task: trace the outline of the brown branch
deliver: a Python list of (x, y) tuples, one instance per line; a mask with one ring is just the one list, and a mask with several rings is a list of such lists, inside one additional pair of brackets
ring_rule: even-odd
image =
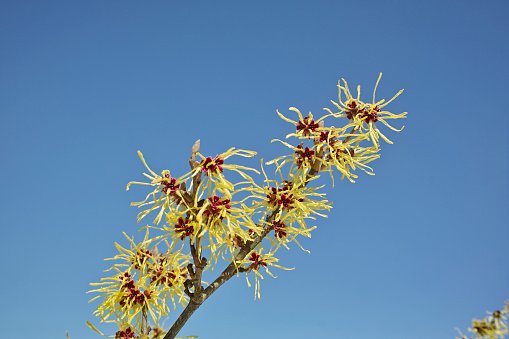
[(347, 134), (349, 134), (348, 137), (343, 140), (342, 143), (345, 144), (350, 140), (353, 135), (354, 134), (351, 134), (355, 132), (357, 127), (355, 125), (353, 128), (352, 126), (352, 130)]
[[(163, 339), (174, 339), (192, 315), (201, 305), (207, 299), (220, 287), (238, 272), (245, 272), (250, 270), (250, 268), (239, 267), (238, 264), (255, 249), (273, 228), (272, 221), (274, 221), (277, 214), (277, 209), (265, 217), (266, 224), (263, 226), (263, 230), (260, 235), (256, 235), (252, 241), (247, 241), (241, 248), (239, 252), (234, 259), (220, 275), (216, 279), (216, 280), (205, 289), (198, 292), (195, 285), (195, 292), (191, 293), (186, 285), (187, 280), (185, 284), (185, 292), (190, 296), (190, 300), (187, 306), (174, 323)], [(319, 158), (316, 159), (312, 169), (309, 171), (307, 176), (308, 180), (319, 172), (321, 168), (320, 163), (325, 151), (322, 151)], [(192, 269), (192, 263), (190, 272), (193, 282), (197, 275)], [(318, 170), (313, 170), (317, 162)], [(194, 158), (194, 154), (190, 160), (190, 164)], [(193, 190), (197, 187), (193, 185)], [(191, 244), (191, 249), (193, 252), (193, 247)], [(196, 272), (198, 268), (195, 264)], [(193, 253), (193, 259), (196, 257)], [(194, 185), (194, 176), (193, 183)], [(201, 280), (201, 271), (200, 278)]]
[[(191, 298), (195, 297), (194, 296), (194, 293), (189, 290), (193, 285), (191, 280), (187, 279), (184, 283), (184, 292)], [(189, 270), (189, 265), (191, 266), (191, 270), (192, 268), (192, 264), (189, 264), (188, 266), (188, 272)]]
[(271, 214), (267, 216), (266, 220), (267, 224), (264, 226), (261, 234), (256, 236), (254, 240), (246, 242), (246, 243), (235, 257), (235, 261), (231, 262), (228, 266), (218, 277), (214, 282), (207, 287), (204, 291), (199, 294), (195, 293), (184, 310), (164, 337), (163, 339), (174, 339), (179, 332), (191, 316), (201, 305), (208, 298), (221, 286), (238, 272), (245, 272), (246, 268), (236, 266), (234, 262), (240, 262), (260, 244), (262, 240), (273, 228), (271, 224), (277, 214), (274, 210)]
[(142, 316), (141, 333), (143, 335), (148, 335), (149, 333), (149, 328), (147, 328), (147, 308), (145, 305), (142, 309)]

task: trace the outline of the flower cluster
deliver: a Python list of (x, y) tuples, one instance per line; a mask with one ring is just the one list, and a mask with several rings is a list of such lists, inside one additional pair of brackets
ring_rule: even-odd
[[(392, 143), (378, 128), (376, 123), (380, 122), (395, 131), (401, 131), (388, 124), (387, 119), (405, 118), (407, 113), (394, 114), (382, 109), (401, 94), (402, 90), (397, 93), (393, 98), (388, 101), (383, 100), (375, 101), (376, 89), (381, 77), (381, 73), (375, 86), (372, 103), (366, 103), (360, 100), (360, 85), (358, 89), (357, 97), (353, 97), (344, 78), (343, 85), (338, 82), (339, 94), (339, 103), (331, 101), (340, 111), (335, 113), (325, 107), (328, 114), (315, 121), (311, 112), (305, 118), (298, 109), (291, 106), (290, 110), (298, 114), (299, 121), (294, 121), (277, 112), (282, 119), (295, 125), (296, 131), (286, 136), (301, 139), (313, 139), (312, 147), (306, 147), (302, 144), (295, 146), (278, 139), (272, 140), (280, 142), (294, 151), (294, 154), (283, 156), (273, 160), (281, 167), (288, 163), (294, 163), (305, 175), (312, 171), (313, 176), (320, 171), (329, 172), (333, 179), (333, 168), (341, 173), (341, 179), (347, 178), (353, 183), (357, 177), (353, 172), (358, 168), (369, 174), (373, 175), (373, 170), (367, 164), (379, 157), (380, 145), (379, 141), (380, 137), (388, 143)], [(346, 117), (348, 121), (343, 127), (326, 127), (324, 122), (327, 117), (338, 118)], [(372, 146), (362, 145), (365, 140), (371, 142)], [(346, 97), (344, 102), (342, 98), (343, 93)]]
[[(480, 339), (478, 338), (493, 339), (504, 338), (509, 332), (507, 322), (507, 315), (509, 312), (509, 300), (506, 300), (504, 309), (491, 312), (486, 312), (490, 315), (482, 320), (474, 319), (472, 321), (472, 327), (468, 330), (474, 333), (475, 337), (469, 338), (472, 339)], [(456, 339), (470, 339), (466, 336), (464, 335), (458, 330), (461, 336), (462, 337)]]
[[(165, 239), (165, 235), (149, 239), (148, 227), (144, 240), (138, 244), (124, 234), (131, 244), (129, 250), (115, 243), (120, 254), (108, 260), (119, 260), (123, 262), (114, 264), (110, 270), (117, 272), (112, 277), (102, 278), (100, 283), (92, 283), (91, 286), (102, 286), (89, 292), (97, 292), (101, 293), (90, 301), (101, 297), (105, 298), (94, 313), (101, 318), (101, 322), (115, 322), (122, 330), (116, 333), (122, 338), (132, 334), (127, 328), (139, 328), (141, 321), (141, 313), (144, 309), (151, 314), (152, 320), (156, 326), (161, 315), (168, 315), (170, 308), (166, 301), (171, 300), (174, 309), (176, 300), (182, 305), (186, 304), (187, 297), (183, 290), (183, 283), (186, 279), (188, 274), (186, 266), (189, 261), (189, 257), (176, 250), (174, 244), (169, 244)], [(163, 254), (158, 254), (156, 244), (153, 251), (148, 251), (148, 246), (154, 243), (160, 243), (165, 242), (168, 248), (167, 252)]]
[[(327, 109), (328, 113), (317, 119), (311, 112), (305, 117), (295, 106), (289, 109), (298, 114), (298, 119), (294, 121), (277, 112), (282, 119), (294, 125), (296, 129), (285, 138), (294, 137), (301, 142), (297, 145), (278, 139), (274, 139), (290, 149), (291, 153), (277, 158), (266, 163), (268, 165), (276, 165), (275, 174), (279, 176), (279, 180), (269, 179), (262, 166), (262, 170), (265, 177), (265, 185), (261, 186), (253, 184), (251, 190), (254, 208), (263, 211), (259, 223), (267, 230), (274, 231), (274, 237), (267, 236), (271, 243), (270, 251), (264, 251), (260, 244), (257, 253), (252, 252), (249, 259), (252, 263), (246, 269), (250, 272), (254, 272), (258, 280), (260, 267), (267, 267), (267, 258), (275, 258), (275, 254), (281, 246), (288, 248), (289, 243), (294, 242), (302, 248), (296, 238), (300, 235), (310, 237), (310, 233), (315, 227), (308, 227), (306, 223), (318, 216), (326, 217), (320, 211), (331, 209), (330, 204), (319, 191), (320, 187), (310, 187), (309, 183), (318, 178), (320, 172), (328, 172), (334, 181), (333, 171), (338, 169), (342, 179), (347, 178), (353, 183), (358, 176), (353, 172), (358, 168), (369, 174), (373, 174), (373, 170), (367, 164), (379, 157), (379, 137), (391, 143), (377, 128), (376, 124), (380, 122), (395, 130), (385, 120), (405, 117), (406, 113), (396, 115), (382, 109), (402, 92), (397, 93), (395, 97), (388, 101), (375, 101), (375, 93), (371, 104), (360, 101), (360, 87), (357, 97), (353, 98), (344, 79), (344, 87), (339, 83), (339, 104), (333, 103), (341, 110), (335, 113)], [(325, 118), (338, 118), (347, 117), (343, 127), (325, 126)], [(255, 296), (259, 291), (259, 280), (256, 281)], [(372, 145), (363, 145), (362, 141), (369, 141)], [(346, 96), (346, 101), (342, 101), (342, 91)], [(374, 93), (378, 86), (379, 76)], [(306, 146), (304, 142), (311, 142)]]
[[(350, 122), (347, 127), (354, 127), (355, 134), (354, 141), (371, 140), (376, 148), (379, 146), (379, 137), (382, 137), (387, 143), (392, 144), (392, 142), (376, 127), (375, 123), (379, 121), (386, 126), (395, 131), (401, 131), (402, 128), (398, 130), (390, 125), (386, 120), (402, 118), (406, 117), (406, 112), (399, 114), (394, 114), (388, 111), (381, 110), (402, 93), (402, 89), (388, 101), (382, 100), (376, 101), (375, 97), (377, 88), (382, 75), (381, 72), (374, 89), (372, 103), (366, 103), (360, 100), (360, 85), (357, 89), (357, 96), (355, 99), (349, 90), (347, 82), (343, 79), (343, 85), (338, 82), (339, 94), (339, 102), (330, 101), (340, 110), (335, 114), (329, 109), (325, 109), (333, 116), (338, 118), (345, 116)], [(346, 100), (342, 102), (342, 92), (345, 94)]]

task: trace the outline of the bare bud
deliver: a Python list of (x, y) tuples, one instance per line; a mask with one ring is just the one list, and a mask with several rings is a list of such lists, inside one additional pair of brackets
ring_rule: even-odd
[(192, 147), (192, 151), (191, 149), (192, 155), (189, 161), (191, 168), (193, 168), (194, 169), (196, 161), (196, 155), (199, 151), (200, 147), (200, 139), (198, 139), (194, 144)]
[(192, 148), (192, 154), (195, 155), (198, 151), (199, 153), (200, 145), (200, 139), (198, 139), (194, 144)]

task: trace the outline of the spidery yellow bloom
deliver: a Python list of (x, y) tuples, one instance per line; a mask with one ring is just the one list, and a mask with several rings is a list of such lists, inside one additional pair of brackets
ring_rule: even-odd
[(150, 174), (142, 173), (151, 180), (149, 183), (141, 182), (129, 182), (126, 189), (128, 190), (132, 184), (136, 184), (153, 186), (157, 187), (150, 193), (149, 193), (143, 201), (131, 203), (131, 205), (140, 207), (149, 206), (149, 208), (143, 211), (138, 214), (138, 223), (148, 214), (153, 211), (159, 209), (159, 212), (155, 218), (154, 223), (158, 224), (161, 220), (165, 212), (176, 212), (189, 207), (189, 202), (184, 199), (183, 192), (181, 189), (181, 185), (185, 183), (189, 178), (189, 174), (183, 176), (177, 179), (172, 177), (169, 170), (164, 170), (160, 176), (150, 169), (145, 160), (142, 153), (138, 150), (138, 154), (143, 163), (148, 170)]
[(263, 279), (263, 275), (258, 271), (261, 267), (265, 268), (266, 273), (275, 278), (277, 278), (269, 271), (268, 266), (272, 266), (280, 269), (289, 270), (293, 270), (293, 268), (289, 269), (276, 264), (279, 260), (273, 256), (273, 253), (268, 253), (262, 254), (263, 248), (260, 247), (260, 249), (256, 251), (250, 252), (252, 253), (241, 262), (245, 265), (249, 264), (247, 268), (244, 268), (247, 270), (246, 275), (246, 280), (249, 287), (251, 286), (250, 281), (249, 283), (248, 274), (253, 271), (255, 275), (255, 295), (254, 299), (260, 299), (260, 279)]
[[(331, 115), (338, 118), (346, 116), (350, 121), (348, 127), (353, 126), (358, 134), (353, 141), (359, 141), (364, 139), (368, 139), (372, 141), (374, 146), (378, 148), (379, 142), (379, 137), (382, 137), (387, 143), (392, 144), (392, 142), (376, 127), (375, 123), (379, 121), (394, 131), (400, 131), (404, 128), (398, 130), (390, 125), (386, 120), (406, 117), (406, 112), (399, 114), (394, 114), (388, 111), (381, 110), (402, 93), (402, 89), (392, 98), (387, 102), (383, 99), (379, 101), (375, 101), (376, 90), (382, 75), (381, 72), (374, 88), (372, 103), (366, 103), (360, 100), (360, 86), (357, 87), (357, 96), (355, 99), (350, 92), (347, 82), (343, 79), (343, 86), (338, 81), (339, 95), (338, 93), (339, 103), (331, 101), (340, 111), (334, 114), (330, 109), (325, 108)], [(342, 92), (345, 94), (346, 100), (342, 102)]]
[(115, 243), (119, 254), (109, 260), (120, 260), (124, 262), (114, 264), (108, 271), (117, 272), (112, 277), (102, 278), (100, 283), (92, 283), (91, 286), (103, 286), (86, 293), (97, 292), (101, 294), (90, 300), (90, 302), (99, 298), (105, 298), (94, 313), (101, 318), (101, 322), (116, 322), (120, 328), (126, 328), (132, 325), (137, 329), (141, 323), (141, 312), (144, 308), (151, 315), (153, 323), (157, 325), (161, 315), (168, 315), (170, 308), (167, 302), (171, 299), (174, 309), (176, 300), (182, 305), (187, 304), (187, 297), (183, 291), (183, 284), (188, 274), (186, 266), (190, 258), (174, 248), (174, 244), (170, 245), (166, 242), (169, 250), (164, 254), (154, 254), (147, 248), (153, 243), (165, 241), (165, 235), (149, 239), (147, 227), (145, 238), (141, 243), (137, 244), (130, 238), (124, 234), (131, 244), (129, 249)]

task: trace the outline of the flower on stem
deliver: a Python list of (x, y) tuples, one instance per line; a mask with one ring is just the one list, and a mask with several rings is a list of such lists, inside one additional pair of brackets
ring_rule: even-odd
[(474, 319), (472, 323), (472, 332), (476, 333), (477, 337), (484, 338), (496, 339), (497, 337), (496, 328), (494, 324), (490, 323), (485, 320), (480, 320)]
[[(289, 119), (277, 112), (282, 119), (296, 126), (298, 132), (289, 134), (285, 137), (291, 137), (313, 139), (314, 145), (308, 148), (302, 144), (296, 147), (288, 143), (275, 139), (294, 151), (293, 155), (282, 156), (272, 161), (278, 164), (278, 169), (289, 163), (294, 163), (301, 170), (301, 177), (307, 173), (314, 175), (321, 171), (327, 171), (331, 175), (334, 186), (333, 168), (339, 170), (342, 175), (341, 179), (347, 178), (353, 183), (357, 175), (351, 173), (358, 167), (372, 176), (373, 170), (366, 164), (379, 157), (379, 137), (389, 143), (393, 143), (383, 135), (376, 125), (377, 122), (381, 122), (393, 130), (402, 131), (390, 126), (386, 120), (406, 117), (406, 112), (401, 114), (394, 114), (382, 109), (403, 92), (401, 90), (393, 98), (386, 102), (382, 100), (376, 101), (374, 96), (381, 77), (381, 73), (375, 85), (372, 103), (366, 103), (360, 100), (360, 85), (357, 89), (357, 97), (353, 97), (345, 80), (338, 83), (339, 93), (339, 103), (331, 101), (340, 111), (336, 113), (327, 108), (328, 114), (315, 121), (311, 113), (304, 118), (298, 109), (291, 106), (290, 110), (295, 111), (299, 117), (298, 122)], [(324, 120), (327, 116), (337, 118), (346, 117), (349, 121), (342, 127), (324, 127)], [(363, 140), (371, 141), (374, 146), (368, 147), (360, 145)], [(343, 102), (342, 93), (347, 97)]]
[[(307, 228), (306, 224), (302, 224), (290, 220), (288, 224), (284, 222), (287, 220), (273, 220), (270, 226), (274, 231), (274, 240), (269, 234), (268, 237), (271, 243), (271, 253), (275, 254), (282, 244), (286, 249), (290, 249), (287, 244), (291, 242), (295, 242), (301, 249), (309, 253), (309, 251), (305, 250), (297, 240), (296, 237), (299, 235), (305, 236), (309, 238), (311, 236), (310, 232), (317, 227)], [(300, 225), (299, 227), (295, 227), (294, 224)]]
[[(257, 185), (253, 185), (250, 189), (252, 193), (251, 197), (255, 199), (253, 202), (253, 208), (265, 208), (268, 210), (263, 214), (261, 223), (264, 223), (263, 219), (270, 213), (276, 212), (275, 220), (282, 220), (284, 215), (290, 221), (298, 220), (305, 225), (304, 219), (314, 215), (326, 216), (316, 211), (323, 210), (330, 210), (330, 203), (326, 200), (314, 200), (313, 197), (323, 198), (325, 194), (315, 192), (323, 187), (308, 187), (305, 180), (307, 180), (297, 166), (290, 166), (289, 172), (286, 176), (287, 180), (284, 180), (281, 170), (282, 165), (278, 164), (276, 160), (272, 160), (266, 164), (276, 164), (276, 170), (280, 175), (282, 180), (282, 184), (276, 180), (269, 180), (262, 165), (262, 171), (265, 177), (265, 185), (261, 187)], [(313, 178), (308, 180), (315, 180)]]
[(303, 148), (303, 143), (302, 143), (297, 146), (296, 152), (295, 150), (296, 158), (296, 163), (299, 168), (303, 166), (311, 167), (313, 163), (313, 159), (314, 157), (315, 151), (307, 147)]
[(296, 127), (296, 132), (287, 135), (286, 138), (288, 138), (292, 136), (296, 137), (300, 139), (308, 139), (313, 136), (319, 131), (320, 127), (319, 123), (328, 116), (322, 117), (315, 121), (311, 112), (310, 111), (308, 117), (303, 117), (301, 113), (298, 109), (294, 107), (290, 107), (289, 110), (295, 111), (298, 115), (300, 121), (294, 121), (285, 117), (285, 116), (278, 111), (277, 110), (277, 114), (284, 120), (295, 125)]
[(152, 254), (149, 250), (143, 249), (138, 249), (131, 259), (131, 263), (136, 270), (144, 270), (144, 268), (147, 263), (148, 259), (152, 259)]
[(312, 114), (310, 112), (310, 115), (300, 120), (299, 121), (296, 126), (297, 131), (298, 135), (299, 133), (306, 137), (310, 137), (312, 133), (316, 131), (319, 127), (319, 124), (313, 120)]
[(328, 153), (324, 158), (322, 162), (322, 167), (324, 171), (329, 171), (332, 179), (334, 180), (331, 169), (333, 167), (342, 173), (341, 181), (346, 177), (351, 182), (355, 182), (354, 179), (358, 177), (356, 174), (352, 173), (358, 167), (369, 175), (374, 175), (372, 168), (366, 165), (368, 163), (380, 157), (378, 153), (379, 149), (372, 147), (367, 148), (355, 146), (347, 148), (341, 141), (334, 144), (334, 146), (330, 148)]
[(253, 157), (256, 153), (256, 152), (244, 150), (235, 150), (235, 148), (231, 148), (227, 151), (218, 155), (213, 159), (210, 157), (205, 157), (199, 153), (197, 153), (202, 159), (198, 166), (196, 166), (190, 175), (195, 175), (200, 172), (205, 173), (206, 178), (201, 188), (203, 192), (208, 190), (210, 196), (212, 186), (214, 185), (216, 190), (217, 190), (224, 194), (228, 194), (228, 192), (234, 190), (234, 185), (226, 179), (222, 172), (226, 169), (234, 171), (240, 174), (248, 183), (253, 182), (253, 179), (243, 171), (249, 170), (259, 174), (259, 172), (251, 168), (243, 166), (224, 163), (227, 159), (234, 155), (245, 157)]
[(177, 265), (169, 263), (171, 256), (162, 256), (158, 261), (151, 266), (150, 276), (151, 284), (157, 286), (161, 285), (169, 287), (173, 287), (175, 285), (182, 285), (188, 276), (187, 268), (181, 264)]
[(206, 238), (208, 241), (208, 248), (211, 253), (210, 267), (212, 269), (215, 264), (219, 255), (223, 255), (223, 250), (229, 252), (233, 258), (238, 248), (237, 244), (252, 240), (252, 237), (247, 230), (250, 229), (260, 232), (260, 227), (256, 226), (252, 220), (252, 216), (256, 212), (254, 208), (246, 206), (243, 201), (235, 201), (233, 198), (238, 191), (234, 191), (229, 194), (230, 197), (214, 195), (206, 199), (192, 220), (199, 226), (195, 227), (196, 237), (200, 238)]
[(285, 231), (286, 225), (287, 224), (285, 224), (279, 220), (275, 220), (272, 222), (273, 226), (273, 230), (274, 228), (276, 238), (280, 239), (284, 238), (288, 235), (286, 229)]
[[(275, 230), (275, 240), (270, 240), (274, 249), (273, 254), (282, 245), (288, 248), (287, 243), (294, 242), (303, 249), (296, 239), (299, 234), (310, 238), (310, 233), (315, 227), (308, 227), (306, 223), (308, 219), (315, 219), (316, 215), (327, 217), (318, 211), (331, 209), (331, 205), (328, 201), (324, 199), (324, 194), (316, 192), (322, 187), (315, 187), (307, 186), (298, 169), (296, 166), (290, 166), (290, 170), (286, 176), (289, 180), (284, 180), (281, 183), (276, 180), (269, 180), (265, 172), (262, 161), (262, 171), (266, 177), (264, 187), (255, 186), (251, 189), (253, 201), (253, 207), (263, 211), (259, 221), (258, 225), (262, 225), (264, 229), (270, 228)], [(277, 170), (283, 180), (281, 166), (276, 163)], [(316, 179), (311, 177), (310, 181)]]
[(255, 295), (254, 299), (260, 299), (260, 279), (263, 279), (263, 275), (259, 271), (261, 267), (265, 268), (266, 273), (275, 278), (276, 278), (269, 270), (268, 266), (270, 266), (286, 270), (293, 270), (293, 268), (286, 268), (276, 264), (280, 260), (274, 257), (274, 253), (270, 252), (268, 253), (262, 254), (263, 248), (260, 247), (259, 250), (251, 252), (251, 254), (240, 263), (248, 266), (243, 268), (246, 272), (246, 280), (249, 287), (251, 286), (248, 277), (249, 272), (254, 272), (255, 276)]
[(178, 222), (174, 225), (175, 229), (175, 234), (180, 237), (181, 240), (184, 240), (186, 237), (191, 236), (194, 234), (194, 229), (193, 224), (190, 224), (190, 221), (186, 218), (179, 217)]
[(337, 141), (338, 136), (339, 137), (335, 131), (331, 130), (323, 130), (322, 132), (321, 130), (318, 140), (320, 144), (329, 146), (330, 147), (334, 146)]
[(249, 258), (249, 260), (253, 263), (250, 265), (251, 269), (252, 269), (257, 271), (260, 267), (260, 265), (264, 267), (267, 267), (267, 263), (262, 259), (261, 260), (261, 256), (255, 252), (252, 252)]
[(216, 156), (213, 160), (210, 156), (202, 160), (200, 164), (202, 171), (207, 175), (218, 175), (218, 174), (223, 172), (223, 168), (222, 165), (224, 164), (224, 160), (218, 156)]
[(218, 218), (222, 221), (227, 215), (231, 207), (230, 203), (230, 199), (225, 198), (221, 198), (216, 195), (208, 198), (210, 204), (208, 204), (203, 214), (208, 217), (213, 218)]
[(304, 179), (306, 174), (309, 169), (313, 166), (314, 162), (317, 158), (316, 146), (312, 146), (311, 148), (307, 147), (304, 148), (303, 143), (300, 144), (296, 147), (284, 141), (277, 139), (275, 139), (270, 142), (278, 141), (293, 151), (293, 153), (281, 156), (266, 163), (267, 165), (272, 164), (277, 164), (276, 173), (281, 168), (287, 164), (295, 164), (297, 168), (298, 176)]
[[(140, 202), (134, 202), (130, 205), (140, 207), (149, 206), (149, 208), (143, 211), (138, 214), (138, 222), (148, 214), (155, 210), (160, 209), (154, 221), (157, 225), (161, 221), (163, 214), (167, 211), (171, 212), (180, 210), (180, 204), (187, 204), (182, 194), (180, 187), (183, 184), (189, 179), (188, 175), (177, 179), (172, 177), (169, 170), (164, 170), (161, 175), (158, 175), (150, 169), (145, 160), (142, 153), (138, 150), (138, 155), (150, 173), (150, 174), (143, 173), (147, 178), (151, 179), (150, 183), (138, 182), (129, 182), (126, 189), (129, 190), (131, 184), (136, 184), (153, 186), (157, 186), (152, 192), (148, 194), (144, 200)], [(148, 199), (152, 196), (152, 200)]]
[[(394, 131), (400, 131), (404, 128), (398, 130), (390, 125), (386, 120), (402, 118), (406, 117), (406, 112), (399, 114), (394, 114), (388, 111), (381, 110), (402, 93), (402, 89), (392, 98), (385, 103), (385, 99), (377, 101), (375, 99), (376, 90), (382, 75), (381, 72), (377, 81), (373, 94), (373, 99), (372, 103), (366, 103), (360, 100), (360, 86), (357, 87), (357, 96), (355, 99), (350, 92), (347, 82), (343, 79), (343, 86), (338, 81), (339, 95), (338, 93), (339, 103), (330, 100), (340, 111), (334, 114), (330, 109), (325, 108), (331, 115), (338, 118), (343, 116), (347, 117), (350, 121), (349, 127), (353, 127), (357, 134), (354, 138), (354, 141), (360, 141), (366, 139), (371, 140), (376, 148), (379, 144), (378, 139), (380, 137), (388, 143), (393, 144), (374, 124), (379, 121)], [(342, 92), (345, 94), (346, 100), (342, 102)]]

